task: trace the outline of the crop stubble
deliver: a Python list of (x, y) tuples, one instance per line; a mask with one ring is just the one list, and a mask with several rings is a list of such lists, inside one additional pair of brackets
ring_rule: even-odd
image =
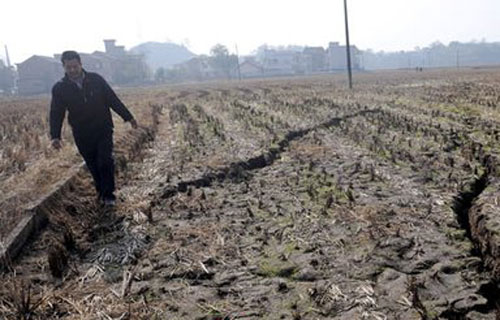
[[(394, 73), (360, 76), (360, 84), (352, 93), (341, 88), (342, 82), (335, 77), (254, 81), (231, 84), (211, 84), (134, 92), (165, 106), (155, 142), (147, 146), (138, 160), (128, 163), (121, 177), (121, 203), (114, 214), (106, 215), (86, 202), (92, 197), (87, 180), (58, 206), (89, 227), (73, 227), (71, 221), (60, 224), (53, 217), (52, 226), (40, 239), (48, 239), (57, 225), (71, 225), (76, 248), (71, 249), (64, 237), (56, 241), (33, 241), (28, 252), (14, 266), (17, 276), (4, 275), (12, 284), (22, 278), (31, 283), (33, 297), (47, 297), (32, 314), (39, 317), (94, 318), (129, 318), (209, 319), (213, 317), (287, 319), (495, 319), (496, 253), (484, 238), (495, 230), (495, 221), (476, 229), (477, 220), (468, 221), (469, 211), (483, 213), (482, 207), (466, 201), (478, 199), (495, 207), (498, 125), (496, 108), (500, 92), (499, 73), (489, 71)], [(48, 271), (47, 251), (58, 249), (69, 262), (56, 286)], [(464, 196), (482, 178), (490, 183), (483, 196), (480, 189), (472, 198)], [(3, 292), (0, 313), (12, 311), (15, 298)]]

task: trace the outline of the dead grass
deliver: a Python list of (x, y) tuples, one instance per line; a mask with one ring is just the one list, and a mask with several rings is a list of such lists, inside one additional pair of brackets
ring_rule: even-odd
[[(355, 270), (373, 255), (369, 243), (389, 236), (415, 232), (413, 224), (390, 223), (397, 213), (390, 213), (390, 204), (402, 205), (397, 211), (400, 219), (429, 221), (417, 215), (432, 210), (419, 203), (419, 207), (403, 209), (406, 198), (396, 199), (395, 194), (401, 193), (419, 199), (431, 196), (416, 193), (397, 178), (405, 177), (403, 181), (416, 179), (413, 173), (435, 168), (427, 182), (417, 184), (423, 190), (426, 183), (436, 187), (440, 182), (447, 183), (443, 176), (448, 169), (437, 155), (446, 154), (454, 159), (454, 173), (461, 179), (474, 168), (463, 169), (465, 153), (471, 164), (478, 160), (468, 146), (470, 136), (463, 135), (464, 153), (441, 151), (452, 129), (461, 130), (469, 117), (443, 112), (439, 131), (434, 113), (441, 108), (431, 102), (414, 109), (412, 105), (393, 103), (396, 98), (427, 95), (427, 87), (439, 86), (448, 81), (441, 74), (430, 72), (424, 75), (405, 73), (384, 74), (383, 82), (375, 84), (381, 74), (360, 76), (359, 88), (351, 93), (341, 88), (342, 80), (328, 78), (257, 81), (216, 86), (212, 84), (200, 86), (208, 95), (195, 88), (176, 88), (172, 103), (184, 103), (186, 107), (172, 113), (170, 136), (163, 134), (159, 154), (150, 154), (144, 167), (148, 172), (138, 172), (126, 177), (128, 184), (121, 192), (127, 199), (126, 208), (120, 208), (122, 217), (130, 218), (121, 227), (120, 238), (114, 238), (114, 225), (100, 229), (101, 238), (109, 242), (94, 250), (100, 253), (129, 244), (124, 240), (147, 233), (157, 240), (143, 258), (142, 271), (135, 268), (136, 261), (132, 259), (121, 264), (108, 266), (97, 261), (67, 278), (61, 287), (53, 290), (50, 301), (43, 301), (34, 309), (47, 312), (55, 309), (69, 319), (83, 319), (91, 315), (101, 319), (163, 319), (179, 311), (200, 312), (207, 318), (226, 315), (236, 307), (218, 298), (196, 301), (201, 295), (194, 291), (215, 285), (195, 285), (195, 281), (210, 281), (213, 276), (254, 264), (253, 274), (270, 281), (278, 276), (292, 282), (306, 261), (282, 261), (295, 258), (323, 247), (327, 250), (325, 261), (336, 260), (333, 264), (315, 260), (314, 265), (325, 263), (324, 274), (332, 277)], [(286, 132), (315, 126), (332, 117), (348, 115), (367, 108), (380, 108), (384, 111), (364, 117), (354, 117), (335, 128), (322, 128), (290, 145), (275, 164), (252, 174), (265, 176), (259, 183), (251, 178), (231, 185), (228, 179), (212, 186), (221, 196), (214, 201), (215, 193), (207, 196), (204, 189), (191, 189), (170, 199), (155, 199), (163, 188), (201, 176), (214, 167), (221, 167), (262, 153), (274, 147)], [(388, 318), (378, 310), (379, 304), (374, 282), (364, 281), (352, 287), (329, 281), (307, 292), (319, 311), (308, 311), (325, 317), (332, 316), (324, 305), (341, 305), (358, 306), (367, 318), (382, 319)], [(137, 154), (144, 141), (129, 146), (130, 131), (117, 121), (117, 157), (128, 153)], [(164, 99), (165, 89), (149, 92), (136, 90), (129, 101), (134, 112), (146, 112), (145, 101), (154, 97)], [(97, 215), (88, 217), (77, 234), (95, 233)], [(79, 199), (68, 199), (61, 207), (77, 206), (77, 213), (94, 214), (85, 203), (78, 204)], [(284, 298), (286, 308), (293, 308), (295, 318), (307, 317), (294, 300)], [(36, 299), (19, 304), (30, 310), (42, 296), (43, 288), (37, 288)], [(274, 246), (273, 239), (285, 240), (275, 256), (264, 249)], [(242, 281), (242, 297), (260, 283)], [(2, 315), (18, 311), (8, 297)], [(47, 168), (40, 175), (36, 185), (55, 172)], [(335, 230), (346, 227), (349, 237), (337, 237)], [(362, 157), (351, 149), (352, 144), (364, 150)], [(493, 73), (491, 82), (500, 85), (499, 75)], [(410, 307), (416, 302), (409, 296), (403, 302)], [(105, 280), (111, 271), (115, 273), (116, 281)], [(397, 169), (401, 176), (387, 173), (388, 168)], [(242, 195), (237, 203), (234, 198), (240, 187)], [(79, 215), (65, 217), (80, 223)], [(288, 192), (291, 198), (286, 203), (281, 197)], [(70, 243), (69, 237), (58, 239), (59, 243)], [(56, 224), (65, 225), (63, 213)], [(147, 280), (156, 276), (161, 285)], [(355, 256), (351, 261), (342, 259), (350, 254)], [(63, 259), (55, 259), (55, 270)], [(266, 300), (260, 306), (268, 306), (272, 301)], [(157, 205), (156, 211), (152, 215), (151, 207)], [(75, 194), (88, 195), (79, 189)], [(451, 189), (449, 184), (438, 190)], [(405, 80), (408, 87), (399, 88)], [(471, 72), (471, 80), (478, 76)]]
[[(78, 168), (82, 160), (75, 147), (71, 133), (66, 121), (63, 127), (63, 149), (57, 152), (51, 148), (48, 136), (48, 112), (49, 102), (46, 98), (6, 101), (0, 102), (0, 168), (0, 239), (4, 238), (22, 216), (23, 210), (33, 202), (47, 194), (58, 181), (65, 177), (73, 175)], [(151, 118), (151, 110), (157, 108), (156, 112), (161, 112), (161, 106), (164, 102), (164, 98), (157, 101), (152, 100), (148, 91), (133, 94), (122, 93), (122, 98), (136, 118), (142, 128), (150, 128), (141, 130), (153, 130), (157, 125), (157, 119)], [(114, 115), (115, 131), (115, 147), (117, 163), (119, 167), (121, 158), (131, 152), (136, 154), (147, 138), (148, 134), (143, 135), (143, 140), (134, 139), (134, 133), (120, 118)], [(129, 141), (134, 141), (135, 145), (129, 146)]]

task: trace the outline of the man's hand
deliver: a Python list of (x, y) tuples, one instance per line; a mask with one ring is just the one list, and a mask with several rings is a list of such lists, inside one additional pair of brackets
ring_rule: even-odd
[(60, 139), (52, 139), (51, 143), (53, 148), (57, 150), (60, 150), (62, 148), (62, 144)]
[(129, 121), (133, 129), (137, 129), (138, 128), (138, 124), (136, 120), (134, 119), (132, 119)]

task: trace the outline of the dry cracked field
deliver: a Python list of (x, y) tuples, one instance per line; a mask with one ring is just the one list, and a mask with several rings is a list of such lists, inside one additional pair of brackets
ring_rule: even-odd
[[(11, 319), (402, 319), (500, 319), (500, 225), (499, 210), (500, 70), (465, 70), (363, 74), (357, 76), (356, 90), (346, 91), (343, 77), (329, 77), (264, 80), (134, 90), (120, 93), (140, 118), (144, 128), (136, 132), (118, 125), (116, 141), (118, 160), (118, 206), (112, 211), (97, 207), (87, 172), (79, 173), (70, 186), (43, 204), (48, 225), (29, 240), (18, 258), (6, 262), (0, 290), (0, 318)], [(70, 142), (60, 156), (47, 149), (46, 138), (25, 147), (25, 166), (10, 160), (19, 149), (12, 141), (8, 155), (2, 146), (2, 189), (11, 190), (2, 214), (23, 202), (56, 178), (68, 173), (79, 160)], [(41, 165), (51, 178), (44, 181), (43, 171), (34, 182), (14, 190), (7, 184), (40, 171)], [(43, 106), (43, 100), (10, 102), (9, 113), (15, 105)], [(41, 120), (39, 126), (24, 126), (26, 137), (36, 127), (39, 135), (46, 128)], [(15, 219), (2, 225), (3, 234), (9, 234)], [(8, 141), (7, 125), (0, 126), (3, 141)], [(62, 157), (64, 166), (53, 172), (53, 165)], [(32, 112), (32, 119), (45, 116)], [(23, 216), (20, 211), (10, 217)]]

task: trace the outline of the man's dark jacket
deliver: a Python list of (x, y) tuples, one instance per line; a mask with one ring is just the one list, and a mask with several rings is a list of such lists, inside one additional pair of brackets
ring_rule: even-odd
[(63, 123), (66, 111), (68, 111), (68, 120), (73, 130), (73, 134), (80, 137), (107, 130), (112, 130), (113, 126), (112, 118), (110, 108), (114, 110), (125, 121), (129, 121), (133, 119), (132, 115), (116, 95), (107, 82), (98, 74), (84, 71), (85, 76), (81, 90), (77, 84), (69, 79), (67, 75), (55, 84), (52, 89), (52, 99), (50, 111), (50, 133), (52, 139), (60, 139), (62, 123)]

